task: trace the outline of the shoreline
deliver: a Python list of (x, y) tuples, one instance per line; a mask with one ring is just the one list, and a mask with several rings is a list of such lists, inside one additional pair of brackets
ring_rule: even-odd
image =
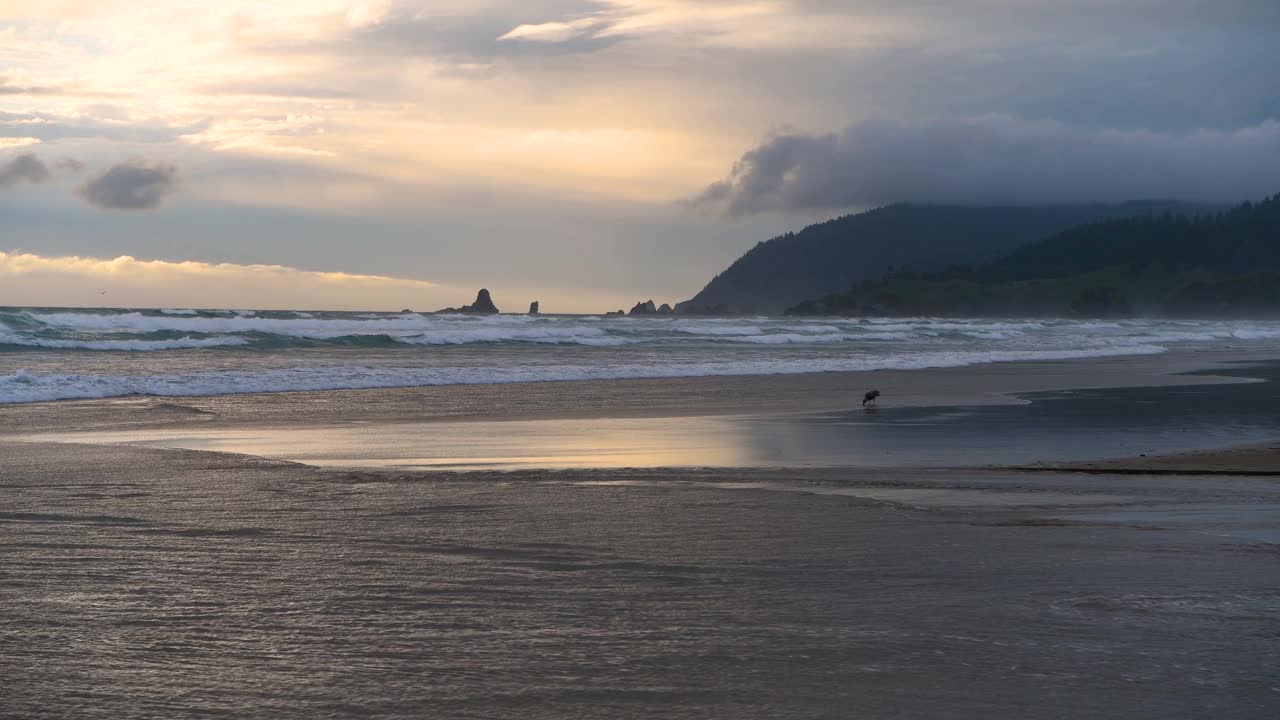
[[(547, 717), (666, 716), (765, 718), (758, 708), (795, 707), (794, 717), (928, 716), (944, 703), (953, 718), (1025, 717), (1030, 707), (1081, 717), (1271, 717), (1278, 704), (1271, 672), (1280, 596), (1273, 567), (1280, 544), (1280, 485), (1268, 478), (1060, 474), (985, 467), (659, 468), (442, 472), (326, 468), (244, 454), (149, 447), (0, 441), (0, 548), (10, 582), (0, 583), (0, 634), (27, 639), (0, 656), (8, 713), (51, 720), (82, 714), (88, 697), (101, 716), (194, 718), (246, 715), (264, 707), (281, 718), (447, 716), (502, 717), (537, 703)], [(962, 434), (978, 420), (1041, 418), (1098, 438), (1110, 432), (1079, 420), (1098, 395), (1124, 395), (1124, 403), (1201, 395), (1227, 400), (1263, 395), (1248, 385), (1184, 385), (1074, 394), (962, 413), (892, 407), (866, 417), (960, 416), (940, 425), (942, 435)], [(774, 420), (762, 437), (783, 441), (778, 426), (812, 424), (813, 417)], [(61, 405), (45, 419), (76, 421), (76, 410)], [(174, 423), (196, 411), (169, 406)], [(486, 423), (470, 423), (478, 433), (503, 434)], [(249, 438), (260, 433), (221, 421)]]
[(1280, 477), (1280, 441), (1262, 443), (1248, 443), (1216, 449), (1177, 453), (1169, 453), (1077, 462), (1004, 466), (999, 469), (1040, 473), (1076, 473), (1102, 475), (1154, 475), (1270, 477)]
[(1279, 359), (1272, 351), (1226, 349), (1056, 360), (1002, 362), (954, 367), (896, 370), (569, 381), (229, 394), (205, 396), (131, 396), (0, 405), (0, 437), (50, 430), (76, 431), (115, 428), (222, 426), (249, 427), (450, 421), (461, 422), (797, 414), (857, 408), (866, 389), (882, 389), (882, 408), (965, 407), (1026, 404), (1019, 395), (1077, 390), (1252, 383), (1245, 369)]
[[(1280, 425), (1269, 395), (1241, 386), (1280, 379), (1273, 356), (1220, 351), (1091, 360), (1047, 361), (908, 371), (441, 387), (180, 398), (136, 398), (48, 403), (0, 407), (0, 440), (105, 446), (122, 444), (220, 451), (329, 468), (354, 468), (392, 472), (473, 472), (580, 469), (613, 472), (630, 468), (690, 468), (808, 470), (821, 467), (857, 471), (879, 468), (984, 468), (1032, 472), (1087, 472), (1121, 474), (1280, 474)], [(861, 395), (868, 386), (883, 388), (888, 399), (880, 407), (862, 408)]]

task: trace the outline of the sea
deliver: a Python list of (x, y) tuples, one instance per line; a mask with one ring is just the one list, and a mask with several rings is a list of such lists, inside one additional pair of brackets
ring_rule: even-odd
[(1187, 348), (1280, 347), (1280, 321), (888, 318), (696, 317), (613, 317), (574, 315), (449, 315), (412, 313), (197, 309), (46, 308), (0, 307), (0, 404), (144, 395), (172, 396), (581, 380), (772, 374), (951, 367), (1004, 362), (1154, 354)]

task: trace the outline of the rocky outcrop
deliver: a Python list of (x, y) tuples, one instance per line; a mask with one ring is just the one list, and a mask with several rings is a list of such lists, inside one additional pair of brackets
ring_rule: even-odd
[(536, 301), (531, 302), (528, 312), (529, 315), (538, 315), (540, 311), (540, 307), (539, 302), (535, 300)]
[(622, 310), (620, 309), (616, 311), (606, 312), (605, 315), (606, 317), (615, 316), (624, 316), (627, 314)]
[(713, 305), (698, 305), (688, 301), (683, 303), (678, 303), (675, 308), (675, 312), (681, 315), (710, 315), (719, 316), (735, 314), (730, 306), (725, 303), (721, 303)]
[(645, 315), (657, 314), (657, 310), (654, 301), (650, 299), (650, 300), (642, 302), (637, 302), (635, 306), (628, 312), (628, 316)]
[(470, 305), (466, 305), (459, 308), (447, 308), (437, 312), (441, 313), (498, 314), (500, 312), (492, 300), (488, 289), (480, 289), (474, 302)]
[(627, 314), (632, 316), (655, 315), (672, 315), (676, 312), (671, 305), (665, 303), (658, 307), (653, 300), (648, 300), (643, 302), (638, 302)]

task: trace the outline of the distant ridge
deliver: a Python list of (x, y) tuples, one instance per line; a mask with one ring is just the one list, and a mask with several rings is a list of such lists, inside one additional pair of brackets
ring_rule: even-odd
[(854, 284), (844, 291), (801, 302), (788, 311), (793, 314), (993, 317), (1128, 317), (1135, 316), (1253, 318), (1280, 317), (1280, 199), (1279, 195), (1255, 204), (1250, 201), (1228, 211), (1188, 216), (1166, 213), (1111, 219), (1072, 227), (1052, 237), (1019, 247), (1000, 259), (973, 268), (960, 266), (929, 272), (899, 271)]
[(700, 293), (676, 306), (677, 313), (777, 314), (802, 301), (846, 290), (856, 282), (881, 277), (892, 270), (935, 271), (954, 265), (971, 265), (1000, 257), (1021, 246), (1056, 235), (1068, 228), (1102, 220), (1170, 212), (1194, 215), (1217, 208), (1168, 201), (1143, 201), (1109, 205), (1081, 205), (978, 207), (912, 204), (897, 204), (816, 224), (760, 243), (711, 280)]

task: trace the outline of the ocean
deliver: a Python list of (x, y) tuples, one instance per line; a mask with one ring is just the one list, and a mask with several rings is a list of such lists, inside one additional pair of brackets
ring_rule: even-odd
[(547, 315), (480, 316), (361, 312), (0, 307), (0, 404), (143, 395), (170, 396), (574, 380), (742, 375), (949, 367), (1001, 362), (1151, 354), (1186, 348), (1280, 347), (1280, 321), (869, 318), (685, 317), (631, 318)]

